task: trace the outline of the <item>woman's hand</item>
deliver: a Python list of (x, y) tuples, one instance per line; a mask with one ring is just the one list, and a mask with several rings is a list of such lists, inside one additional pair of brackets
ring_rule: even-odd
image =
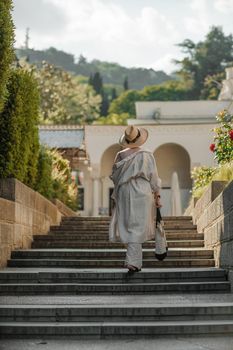
[(158, 193), (154, 193), (155, 204), (157, 208), (161, 208), (162, 206), (161, 202), (161, 198), (159, 194)]

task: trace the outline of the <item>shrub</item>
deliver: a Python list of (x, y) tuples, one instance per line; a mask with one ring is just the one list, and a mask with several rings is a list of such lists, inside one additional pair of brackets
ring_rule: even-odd
[(11, 73), (7, 86), (8, 94), (8, 98), (0, 115), (0, 137), (1, 141), (0, 146), (0, 177), (6, 178), (9, 177), (14, 177), (31, 187), (35, 184), (37, 172), (37, 166), (39, 147), (38, 127), (37, 127), (39, 115), (39, 95), (36, 82), (29, 72), (27, 72), (20, 69), (14, 69)]
[(215, 142), (210, 145), (210, 150), (215, 153), (215, 159), (217, 160), (218, 164), (222, 164), (230, 161), (233, 160), (233, 116), (229, 114), (227, 110), (224, 110), (219, 113), (218, 114), (216, 118), (219, 123), (219, 126), (213, 130), (215, 132), (214, 141)]
[(202, 194), (207, 186), (211, 181), (212, 180), (214, 175), (216, 172), (216, 168), (206, 167), (207, 166), (204, 166), (200, 167), (196, 167), (192, 170), (191, 175), (191, 177), (193, 180), (192, 196), (195, 197), (199, 198)]
[(50, 199), (56, 198), (60, 200), (65, 204), (74, 210), (77, 210), (77, 186), (72, 182), (71, 175), (71, 171), (69, 165), (69, 161), (63, 158), (61, 154), (56, 150), (52, 150), (43, 146), (42, 146), (40, 150), (39, 160), (38, 165), (38, 174), (37, 183), (35, 187), (36, 190), (46, 197)]
[(3, 108), (4, 103), (6, 96), (6, 86), (10, 71), (10, 66), (13, 60), (14, 56), (13, 44), (14, 42), (14, 28), (12, 19), (11, 15), (12, 5), (12, 0), (5, 0), (0, 2), (0, 112)]
[(46, 147), (42, 146), (40, 146), (39, 156), (38, 160), (37, 169), (37, 181), (36, 181), (34, 189), (40, 193), (44, 196), (49, 199), (53, 199), (53, 190), (52, 169), (52, 159), (51, 155), (49, 151)]

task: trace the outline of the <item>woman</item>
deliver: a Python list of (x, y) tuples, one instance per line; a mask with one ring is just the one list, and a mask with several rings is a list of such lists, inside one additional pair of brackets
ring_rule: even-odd
[(118, 142), (124, 149), (117, 154), (113, 167), (111, 178), (114, 184), (114, 189), (112, 197), (115, 203), (111, 220), (109, 232), (110, 241), (115, 242), (119, 240), (124, 243), (127, 243), (127, 251), (125, 265), (128, 269), (130, 274), (141, 270), (142, 264), (142, 243), (155, 237), (155, 227), (154, 223), (155, 217), (155, 205), (161, 207), (159, 191), (161, 187), (161, 181), (158, 176), (155, 160), (153, 155), (150, 151), (139, 148), (144, 144), (148, 137), (148, 131), (143, 128), (138, 128), (134, 126), (128, 126)]

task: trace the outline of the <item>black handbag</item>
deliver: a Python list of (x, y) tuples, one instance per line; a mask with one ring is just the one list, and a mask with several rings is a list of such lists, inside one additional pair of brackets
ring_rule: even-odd
[(163, 260), (167, 257), (168, 246), (167, 245), (166, 236), (164, 228), (164, 222), (163, 222), (160, 210), (160, 208), (156, 208), (156, 219), (155, 238), (155, 256), (158, 260), (162, 261)]

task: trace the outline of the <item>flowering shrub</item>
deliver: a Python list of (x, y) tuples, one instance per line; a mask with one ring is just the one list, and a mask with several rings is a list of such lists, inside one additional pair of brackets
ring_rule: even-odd
[(233, 115), (230, 115), (228, 111), (224, 110), (223, 109), (216, 117), (217, 121), (220, 123), (219, 127), (215, 128), (213, 131), (215, 132), (214, 141), (215, 142), (210, 145), (210, 150), (215, 153), (215, 159), (217, 160), (218, 164), (222, 164), (230, 161), (233, 160)]
[(216, 168), (206, 167), (207, 166), (203, 166), (201, 167), (196, 167), (192, 170), (191, 175), (192, 180), (193, 178), (193, 184), (192, 193), (193, 197), (200, 197), (203, 192), (205, 188), (210, 182), (213, 178), (213, 177), (216, 172)]
[(233, 116), (229, 114), (229, 112), (223, 109), (216, 117), (217, 121), (219, 122), (219, 126), (213, 130), (215, 134), (214, 137), (214, 143), (211, 143), (209, 147), (210, 151), (216, 155), (214, 157), (219, 165), (215, 168), (202, 166), (203, 167), (194, 168), (191, 174), (193, 181), (193, 186), (192, 193), (193, 197), (199, 198), (202, 194), (207, 186), (212, 180), (229, 181), (233, 181)]

